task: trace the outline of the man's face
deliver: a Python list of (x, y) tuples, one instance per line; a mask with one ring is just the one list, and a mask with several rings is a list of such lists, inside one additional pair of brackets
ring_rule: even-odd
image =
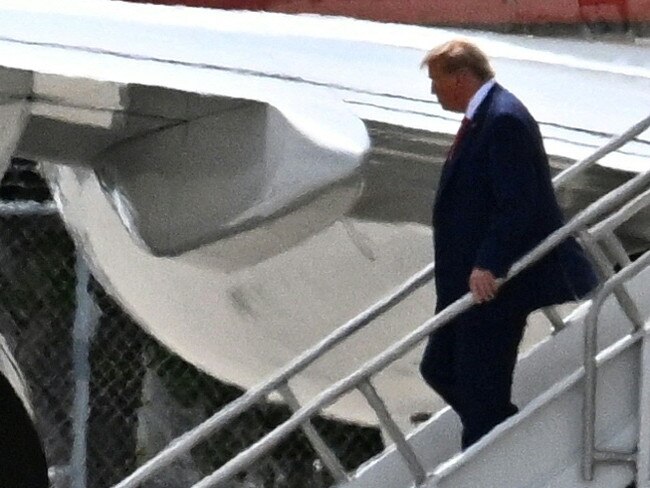
[(438, 66), (430, 66), (428, 70), (431, 81), (431, 93), (436, 95), (443, 109), (456, 112), (464, 112), (464, 108), (460, 102), (459, 97), (459, 86), (461, 81), (460, 76), (461, 72), (449, 73), (445, 72)]

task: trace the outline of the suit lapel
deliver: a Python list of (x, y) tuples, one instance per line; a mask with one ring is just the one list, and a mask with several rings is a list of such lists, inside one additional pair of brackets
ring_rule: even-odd
[(439, 195), (446, 186), (457, 166), (457, 162), (461, 157), (464, 149), (471, 138), (475, 128), (476, 122), (472, 120), (468, 129), (462, 140), (458, 142), (458, 144), (450, 155), (451, 157), (446, 160), (443, 166), (437, 193)]
[(466, 151), (472, 144), (472, 140), (479, 131), (478, 130), (483, 125), (493, 98), (496, 92), (501, 89), (499, 85), (495, 84), (479, 107), (472, 120), (467, 132), (456, 148), (451, 158), (444, 163), (436, 195), (434, 207), (434, 212), (444, 192), (456, 171), (458, 167), (462, 165), (463, 156)]

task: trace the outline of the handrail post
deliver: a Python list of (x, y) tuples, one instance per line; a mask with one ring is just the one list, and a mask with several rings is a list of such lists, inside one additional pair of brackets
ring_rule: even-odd
[(646, 327), (641, 344), (640, 364), (641, 364), (640, 370), (639, 411), (638, 421), (639, 425), (639, 434), (637, 448), (637, 488), (650, 488), (650, 330)]
[(607, 249), (612, 255), (613, 259), (615, 259), (616, 263), (622, 267), (624, 267), (632, 263), (620, 240), (616, 236), (613, 232), (608, 232), (603, 237), (603, 242)]
[[(310, 420), (306, 420), (301, 427), (312, 446), (327, 468), (335, 480), (339, 483), (346, 481), (350, 479), (336, 455), (322, 438), (316, 430)], [(286, 382), (281, 385), (277, 389), (287, 404), (294, 413), (300, 409), (301, 407), (297, 398)]]
[(544, 315), (548, 319), (552, 326), (554, 335), (564, 329), (565, 325), (563, 320), (561, 316), (553, 306), (549, 306), (542, 309)]
[[(594, 258), (597, 270), (600, 274), (602, 279), (605, 280), (614, 276), (614, 271), (606, 255), (598, 245), (587, 229), (579, 233), (580, 240), (591, 256)], [(624, 312), (637, 330), (643, 326), (643, 320), (639, 311), (634, 302), (631, 298), (624, 285), (620, 285), (613, 291)]]
[(650, 401), (650, 374), (647, 370), (650, 365), (650, 340), (648, 336), (648, 328), (643, 327), (641, 367), (642, 374), (639, 399), (639, 436), (637, 450), (633, 452), (622, 452), (595, 449), (595, 424), (597, 373), (597, 332), (598, 316), (606, 299), (628, 280), (635, 276), (650, 265), (650, 251), (647, 251), (637, 260), (620, 271), (601, 285), (594, 298), (585, 320), (584, 351), (584, 367), (585, 371), (583, 407), (583, 457), (582, 472), (584, 480), (589, 481), (593, 480), (594, 466), (597, 461), (612, 462), (632, 462), (636, 464), (639, 483), (637, 488), (650, 488), (650, 424)]
[(599, 247), (597, 242), (587, 230), (584, 230), (577, 233), (580, 241), (592, 259), (598, 274), (603, 282), (614, 275), (613, 269), (609, 260), (603, 250)]
[(417, 486), (422, 485), (426, 479), (426, 472), (422, 464), (417, 458), (415, 453), (403, 434), (392, 418), (384, 402), (379, 395), (369, 379), (365, 379), (359, 383), (358, 388), (367, 400), (376, 413), (381, 424), (386, 430), (391, 439), (395, 442), (396, 448), (401, 455), (413, 477)]
[(596, 398), (597, 366), (596, 356), (597, 348), (597, 322), (599, 312), (605, 297), (602, 293), (598, 293), (588, 312), (585, 322), (584, 349), (584, 366), (585, 370), (584, 387), (583, 412), (583, 478), (588, 481), (593, 481), (595, 452), (595, 432)]

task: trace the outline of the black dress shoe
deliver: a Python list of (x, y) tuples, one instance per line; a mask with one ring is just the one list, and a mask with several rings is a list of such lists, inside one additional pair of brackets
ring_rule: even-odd
[(418, 425), (430, 419), (433, 413), (429, 412), (416, 412), (410, 416), (410, 421), (412, 425)]

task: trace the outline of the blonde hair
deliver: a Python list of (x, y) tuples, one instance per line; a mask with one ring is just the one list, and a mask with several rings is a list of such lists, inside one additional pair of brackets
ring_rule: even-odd
[(486, 81), (494, 77), (494, 71), (486, 54), (474, 44), (466, 40), (460, 39), (456, 39), (447, 42), (429, 51), (425, 56), (421, 64), (422, 68), (426, 66), (431, 67), (435, 65), (447, 73), (452, 73), (466, 68), (482, 81)]

